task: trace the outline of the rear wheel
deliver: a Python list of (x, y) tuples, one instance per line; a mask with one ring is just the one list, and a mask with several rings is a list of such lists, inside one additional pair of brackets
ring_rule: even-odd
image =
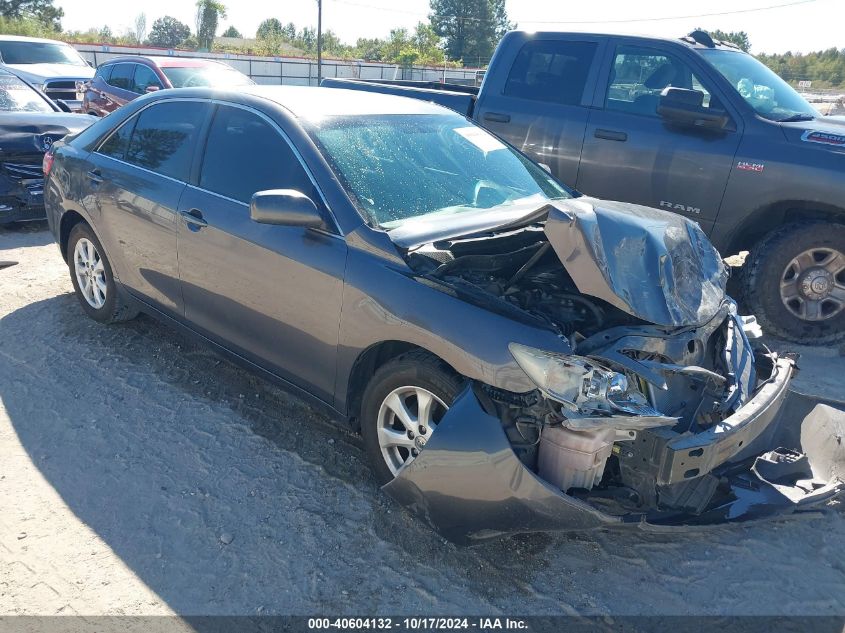
[(439, 359), (423, 352), (411, 352), (387, 363), (376, 371), (366, 388), (362, 401), (361, 430), (367, 452), (380, 485), (389, 482), (420, 454), (465, 382)]
[(830, 344), (845, 340), (845, 225), (815, 222), (784, 226), (770, 234), (755, 247), (745, 265), (744, 278), (744, 295), (746, 302), (763, 326), (764, 331), (790, 341), (806, 344)]
[(86, 314), (96, 321), (103, 323), (113, 323), (129, 320), (137, 316), (138, 312), (120, 296), (114, 280), (113, 271), (102, 246), (90, 227), (84, 223), (78, 223), (71, 231), (68, 243), (68, 265), (72, 282), (77, 298)]

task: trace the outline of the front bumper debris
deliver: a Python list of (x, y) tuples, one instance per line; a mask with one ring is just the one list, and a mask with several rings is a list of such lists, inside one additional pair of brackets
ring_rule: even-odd
[(825, 402), (787, 389), (792, 361), (783, 360), (774, 379), (762, 388), (743, 408), (710, 432), (666, 442), (654, 457), (668, 481), (680, 475), (686, 482), (698, 476), (682, 477), (691, 467), (681, 456), (694, 452), (694, 468), (718, 475), (727, 494), (693, 512), (664, 511), (609, 514), (546, 483), (525, 466), (514, 453), (497, 417), (484, 409), (471, 384), (460, 394), (419, 456), (382, 490), (453, 542), (467, 544), (514, 533), (542, 531), (572, 531), (629, 526), (657, 530), (687, 526), (707, 526), (746, 521), (824, 508), (845, 491), (845, 403)]

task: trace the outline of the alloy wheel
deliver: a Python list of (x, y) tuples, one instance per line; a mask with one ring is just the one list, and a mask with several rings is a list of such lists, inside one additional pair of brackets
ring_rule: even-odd
[(845, 307), (845, 255), (836, 249), (828, 248), (813, 248), (800, 253), (786, 266), (781, 277), (780, 292), (781, 299), (786, 308), (795, 316), (805, 321), (823, 321), (838, 315)]
[(418, 386), (402, 386), (390, 392), (383, 401), (379, 410), (377, 427), (379, 447), (386, 464), (394, 476), (414, 460), (423, 449), (437, 425), (448, 409), (444, 402), (432, 392)]
[(77, 241), (74, 251), (74, 270), (80, 291), (88, 304), (95, 309), (101, 309), (107, 300), (107, 285), (103, 261), (94, 244), (86, 238), (82, 238)]

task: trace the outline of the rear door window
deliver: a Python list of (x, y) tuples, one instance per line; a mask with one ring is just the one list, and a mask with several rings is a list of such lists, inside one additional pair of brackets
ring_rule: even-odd
[(99, 148), (97, 152), (106, 156), (123, 161), (137, 117), (129, 120), (111, 135), (106, 140)]
[(204, 189), (247, 204), (255, 192), (273, 189), (292, 189), (308, 195), (318, 204), (317, 193), (307, 174), (287, 142), (274, 127), (255, 113), (235, 107), (219, 106), (209, 131), (200, 176), (199, 186)]
[(108, 82), (112, 86), (120, 89), (131, 90), (132, 86), (132, 78), (136, 64), (130, 63), (120, 63), (114, 65)]
[(114, 65), (110, 65), (102, 66), (96, 70), (95, 76), (100, 78), (108, 84)]
[(208, 105), (194, 101), (162, 102), (151, 106), (139, 114), (125, 154), (125, 161), (132, 164), (181, 181), (187, 181), (198, 134), (206, 115)]
[(134, 75), (132, 91), (138, 94), (145, 94), (148, 87), (153, 86), (160, 88), (162, 88), (161, 83), (153, 70), (147, 66), (141, 64), (137, 64)]
[(540, 41), (528, 42), (519, 51), (508, 76), (504, 91), (505, 95), (533, 100), (569, 105), (580, 105), (583, 97), (588, 75), (598, 46), (595, 42), (573, 41)]

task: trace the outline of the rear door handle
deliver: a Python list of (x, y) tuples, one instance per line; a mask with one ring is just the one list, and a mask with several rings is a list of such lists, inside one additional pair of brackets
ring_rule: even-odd
[(627, 133), (616, 131), (604, 129), (596, 129), (593, 135), (597, 138), (614, 141), (621, 142), (626, 142), (628, 137)]
[(181, 211), (179, 212), (188, 229), (194, 231), (198, 231), (208, 225), (207, 221), (205, 221), (200, 210), (193, 208), (188, 211)]
[(486, 112), (484, 115), (484, 120), (494, 122), (506, 123), (510, 122), (510, 115), (506, 114), (499, 113), (493, 112)]
[(98, 169), (94, 169), (87, 172), (86, 176), (90, 180), (95, 184), (99, 184), (103, 182), (103, 177)]

